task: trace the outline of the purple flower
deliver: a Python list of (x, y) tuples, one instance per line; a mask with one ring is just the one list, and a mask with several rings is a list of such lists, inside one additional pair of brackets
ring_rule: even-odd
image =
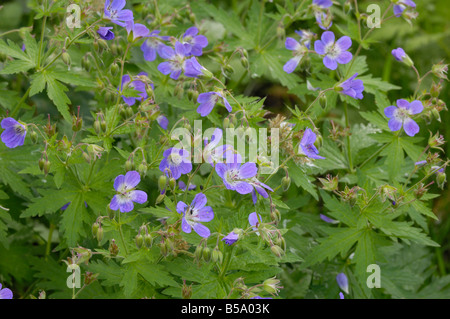
[(192, 57), (188, 59), (187, 59), (184, 64), (184, 75), (187, 77), (191, 77), (196, 78), (204, 76), (212, 76), (212, 74), (197, 61), (196, 57)]
[(190, 233), (192, 229), (200, 236), (206, 238), (210, 236), (210, 230), (199, 222), (210, 222), (214, 217), (213, 209), (209, 206), (205, 206), (207, 202), (207, 197), (202, 193), (198, 193), (195, 197), (190, 206), (181, 201), (178, 202), (177, 207), (177, 213), (183, 214), (182, 223), (182, 230), (186, 233)]
[(312, 40), (315, 36), (316, 34), (308, 30), (299, 30), (294, 32), (299, 35), (301, 39), (300, 38), (300, 43), (304, 45), (309, 49), (310, 49)]
[(181, 74), (184, 68), (186, 55), (184, 45), (177, 41), (175, 44), (175, 50), (167, 45), (160, 45), (157, 49), (159, 55), (164, 59), (168, 59), (170, 61), (163, 62), (158, 65), (158, 70), (165, 75), (170, 74), (171, 79), (177, 80)]
[(239, 239), (239, 235), (232, 231), (226, 236), (222, 239), (223, 242), (224, 240), (226, 244), (231, 246), (233, 244)]
[(320, 218), (324, 221), (328, 223), (335, 224), (339, 223), (339, 221), (332, 219), (325, 215), (321, 214), (320, 213)]
[(141, 37), (146, 37), (148, 36), (150, 32), (148, 28), (146, 26), (136, 23), (135, 25), (134, 21), (127, 21), (126, 23), (126, 27), (127, 33), (129, 36), (131, 32), (133, 36), (133, 42), (138, 39), (143, 38)]
[(328, 8), (332, 6), (332, 0), (313, 0), (313, 2), (312, 3), (320, 8)]
[(222, 93), (218, 92), (208, 92), (206, 93), (202, 93), (198, 95), (197, 102), (201, 104), (197, 107), (197, 113), (198, 113), (202, 116), (207, 116), (212, 110), (218, 101), (221, 100), (225, 106), (225, 107), (229, 112), (233, 111), (231, 106), (227, 100), (223, 95)]
[(405, 51), (401, 48), (400, 47), (396, 49), (394, 49), (392, 50), (392, 54), (396, 60), (402, 62), (406, 55)]
[(105, 1), (104, 11), (105, 17), (110, 20), (114, 23), (123, 27), (125, 27), (127, 21), (133, 21), (133, 11), (126, 9), (122, 10), (126, 4), (126, 0), (113, 0), (111, 3), (110, 0)]
[(344, 295), (341, 291), (339, 294), (339, 298), (341, 299), (345, 299), (344, 296)]
[(167, 118), (163, 115), (159, 115), (156, 119), (157, 122), (160, 126), (162, 128), (165, 130), (167, 130), (167, 129), (169, 122)]
[(2, 290), (2, 284), (0, 284), (0, 299), (11, 299), (13, 298), (13, 294), (11, 290), (8, 288), (3, 288)]
[(216, 164), (216, 171), (219, 176), (223, 179), (224, 184), (227, 189), (234, 190), (241, 194), (248, 194), (252, 192), (253, 186), (246, 180), (254, 177), (257, 173), (257, 168), (255, 163), (249, 162), (241, 165), (241, 160), (239, 155), (235, 154), (233, 157), (228, 159), (227, 163), (220, 163)]
[(305, 47), (301, 45), (298, 41), (293, 38), (289, 37), (287, 37), (285, 43), (285, 45), (286, 49), (291, 50), (293, 51), (293, 55), (294, 57), (289, 60), (283, 67), (283, 70), (287, 73), (291, 73), (295, 70), (305, 53)]
[(192, 27), (188, 28), (183, 36), (183, 43), (185, 47), (186, 56), (187, 55), (201, 56), (202, 54), (202, 49), (206, 47), (208, 45), (208, 41), (206, 37), (203, 35), (197, 35), (199, 31), (196, 27)]
[(399, 0), (395, 6), (394, 4), (394, 9), (393, 9), (395, 17), (400, 17), (405, 9), (408, 7), (412, 8), (416, 8), (416, 4), (411, 0)]
[(135, 191), (135, 187), (139, 184), (140, 180), (140, 174), (136, 171), (129, 171), (125, 175), (120, 175), (116, 177), (114, 183), (114, 187), (117, 193), (113, 198), (110, 203), (110, 207), (112, 210), (116, 210), (120, 209), (120, 213), (129, 212), (133, 210), (134, 206), (133, 202), (141, 204), (145, 203), (147, 200), (147, 195), (144, 191), (136, 190)]
[(336, 277), (336, 282), (337, 280), (338, 285), (342, 290), (348, 294), (349, 292), (349, 288), (347, 276), (343, 273), (339, 273)]
[(1, 135), (1, 139), (4, 144), (9, 148), (14, 148), (18, 146), (22, 146), (26, 137), (27, 129), (26, 125), (20, 123), (14, 119), (10, 117), (2, 119), (1, 126), (4, 130)]
[(404, 99), (398, 99), (397, 102), (397, 106), (390, 106), (384, 109), (385, 116), (390, 119), (388, 123), (389, 128), (393, 131), (399, 131), (403, 125), (406, 135), (413, 136), (419, 132), (420, 128), (416, 122), (411, 118), (411, 116), (422, 112), (424, 108), (421, 101), (417, 100), (413, 101), (410, 103)]
[(299, 153), (306, 155), (308, 157), (316, 159), (325, 159), (325, 157), (319, 156), (318, 153), (319, 153), (317, 149), (314, 145), (314, 143), (316, 139), (316, 134), (309, 128), (308, 127), (305, 131), (299, 146)]
[(437, 175), (439, 175), (439, 173), (444, 173), (445, 171), (444, 167), (440, 168), (439, 166), (433, 166), (431, 167), (432, 171), (438, 170), (434, 173)]
[(427, 164), (427, 161), (425, 160), (421, 161), (417, 162), (416, 161), (415, 166), (419, 166), (419, 167), (423, 166)]
[(154, 30), (148, 35), (146, 40), (145, 40), (141, 46), (141, 49), (144, 54), (144, 59), (147, 61), (153, 61), (156, 59), (157, 55), (158, 48), (163, 45), (164, 45), (162, 41), (166, 41), (171, 37), (165, 36), (159, 36), (160, 31), (158, 30)]
[(192, 171), (192, 165), (190, 159), (190, 153), (183, 149), (174, 148), (170, 148), (163, 152), (164, 159), (161, 162), (159, 168), (162, 172), (165, 172), (168, 177), (172, 177), (176, 179), (180, 178), (182, 174), (186, 174)]
[(361, 93), (365, 90), (364, 89), (363, 81), (359, 79), (355, 80), (356, 76), (357, 77), (358, 73), (355, 73), (354, 75), (339, 85), (342, 89), (341, 93), (349, 96), (355, 99), (361, 99), (363, 98), (363, 94)]
[(233, 157), (235, 153), (234, 148), (230, 145), (222, 145), (218, 146), (222, 141), (223, 131), (217, 127), (211, 137), (211, 141), (209, 142), (206, 136), (204, 140), (205, 148), (203, 152), (203, 156), (204, 160), (214, 167), (216, 163), (223, 163), (224, 158), (229, 158)]
[(102, 39), (107, 40), (111, 40), (115, 38), (115, 34), (110, 30), (114, 28), (112, 27), (100, 27), (97, 31), (97, 32)]
[[(139, 100), (141, 101), (146, 99), (148, 96), (146, 89), (146, 84), (143, 82), (139, 80), (134, 80), (129, 84), (128, 85), (128, 87), (132, 88), (140, 92), (138, 95), (141, 97), (128, 97), (122, 96), (124, 102), (130, 106), (135, 104), (136, 101)], [(123, 90), (124, 86), (128, 83), (132, 80), (131, 79), (129, 75), (124, 75), (122, 78), (121, 90)], [(137, 75), (140, 76), (148, 76), (146, 72), (141, 72)], [(154, 88), (152, 83), (151, 85), (153, 89)]]
[(252, 199), (254, 204), (256, 204), (257, 200), (257, 193), (258, 193), (264, 198), (268, 198), (269, 196), (266, 190), (266, 189), (272, 192), (273, 192), (273, 189), (267, 185), (261, 182), (255, 177), (254, 178), (253, 177), (249, 183), (255, 188), (252, 191)]
[(316, 52), (321, 55), (325, 55), (323, 62), (326, 67), (334, 71), (337, 67), (337, 64), (345, 64), (351, 61), (352, 57), (352, 53), (346, 51), (351, 47), (352, 43), (350, 37), (344, 36), (335, 42), (335, 34), (331, 31), (327, 31), (322, 34), (321, 39), (314, 42), (314, 47)]
[[(186, 191), (186, 185), (183, 181), (179, 181), (179, 188), (184, 191)], [(190, 182), (188, 189), (187, 189), (188, 191), (193, 190), (195, 190), (197, 186), (191, 183)]]
[(319, 11), (321, 12), (316, 12), (315, 15), (316, 21), (319, 26), (322, 30), (329, 30), (333, 24), (332, 21), (332, 16), (330, 12), (325, 12)]
[[(262, 221), (262, 219), (261, 215), (256, 213), (257, 212), (250, 213), (248, 219), (251, 226), (255, 226), (253, 228), (254, 232), (259, 226), (260, 221)], [(259, 234), (258, 232), (257, 234)]]

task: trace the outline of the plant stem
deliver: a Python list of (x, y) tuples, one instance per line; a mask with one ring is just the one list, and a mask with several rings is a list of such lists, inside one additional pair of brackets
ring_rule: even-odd
[[(351, 148), (350, 138), (350, 134), (348, 134), (346, 138), (347, 140), (347, 152), (349, 167), (350, 172), (352, 173), (354, 172), (352, 159)], [(348, 113), (348, 107), (346, 102), (344, 105), (345, 119), (346, 126), (349, 130), (350, 129)]]
[(120, 234), (123, 245), (125, 252), (126, 256), (128, 255), (128, 251), (126, 247), (126, 242), (125, 242), (122, 230), (122, 226), (120, 218), (121, 214), (120, 210), (117, 215), (118, 217), (119, 233)]

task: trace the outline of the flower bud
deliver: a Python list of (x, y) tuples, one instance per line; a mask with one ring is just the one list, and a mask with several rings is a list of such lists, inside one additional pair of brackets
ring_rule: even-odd
[(43, 158), (41, 158), (38, 163), (39, 167), (40, 170), (43, 171), (45, 162), (45, 159)]
[(102, 132), (101, 127), (100, 121), (96, 120), (95, 119), (93, 126), (94, 126), (94, 130), (97, 134), (98, 135)]
[(38, 139), (38, 135), (34, 130), (30, 132), (30, 138), (31, 140), (34, 144), (37, 143)]
[(134, 170), (135, 166), (134, 168), (134, 161), (130, 159), (128, 159), (125, 163), (125, 170), (128, 172)]
[(327, 104), (327, 99), (325, 94), (322, 94), (320, 98), (319, 99), (319, 105), (324, 109), (326, 108)]
[(139, 164), (138, 168), (138, 172), (139, 172), (141, 176), (145, 176), (148, 168), (147, 165), (148, 164), (144, 161), (143, 161)]
[(112, 76), (116, 76), (117, 75), (119, 71), (119, 67), (117, 63), (115, 62), (111, 64), (110, 69), (110, 73)]
[(192, 285), (187, 286), (185, 280), (183, 280), (182, 293), (182, 298), (185, 299), (190, 299), (192, 295)]
[(282, 248), (277, 245), (272, 245), (271, 248), (272, 253), (276, 256), (280, 258), (284, 255), (284, 252)]
[(151, 248), (153, 243), (153, 239), (152, 235), (148, 234), (145, 234), (144, 237), (144, 243), (146, 247), (150, 249)]
[(70, 56), (65, 50), (62, 54), (62, 56), (61, 56), (64, 63), (69, 67), (70, 67), (71, 63)]
[(172, 191), (174, 191), (176, 187), (176, 179), (172, 177), (172, 178), (169, 179), (169, 186)]
[(446, 176), (445, 172), (439, 172), (438, 170), (437, 174), (436, 181), (439, 188), (444, 189), (444, 188), (446, 181)]
[(135, 243), (137, 248), (140, 249), (142, 246), (144, 242), (144, 238), (143, 235), (139, 234), (135, 237)]
[(244, 56), (242, 56), (240, 60), (242, 66), (247, 69), (249, 67), (249, 63), (247, 58)]
[(234, 68), (230, 65), (228, 63), (224, 68), (224, 72), (226, 77), (230, 77), (234, 72)]
[(432, 70), (433, 75), (434, 75), (439, 78), (444, 80), (448, 80), (447, 76), (448, 68), (448, 64), (443, 64), (442, 62), (438, 62), (440, 63), (433, 65)]
[(125, 110), (126, 116), (128, 118), (132, 117), (134, 114), (134, 112), (131, 106), (127, 106)]
[(284, 288), (281, 286), (279, 286), (280, 282), (280, 280), (279, 280), (274, 277), (268, 279), (263, 282), (263, 289), (267, 292), (271, 294), (278, 294), (278, 292), (280, 288)]
[(101, 242), (104, 236), (104, 232), (102, 227), (100, 226), (102, 225), (100, 225), (97, 231), (96, 236), (97, 239), (99, 243)]
[(288, 176), (284, 176), (286, 177), (283, 177), (281, 182), (283, 191), (285, 192), (289, 189), (291, 182), (291, 178)]
[(221, 264), (223, 260), (223, 256), (222, 252), (217, 248), (219, 247), (215, 247), (215, 249), (213, 250), (211, 258), (214, 263), (218, 263)]
[(100, 224), (97, 222), (95, 222), (92, 226), (92, 231), (93, 237), (96, 237), (98, 231), (100, 227)]
[(204, 260), (204, 261), (209, 262), (211, 258), (211, 250), (210, 248), (206, 246), (206, 248), (205, 246), (202, 252), (202, 256)]
[(279, 23), (276, 29), (276, 33), (277, 37), (281, 39), (282, 38), (285, 36), (285, 29), (282, 23)]
[(161, 194), (157, 197), (157, 198), (155, 202), (155, 205), (157, 205), (163, 201), (165, 197), (165, 193)]
[(43, 170), (45, 175), (47, 175), (49, 173), (51, 162), (47, 160), (44, 163)]
[(196, 260), (200, 260), (202, 258), (203, 254), (203, 248), (204, 248), (202, 244), (200, 243), (196, 248), (195, 253), (194, 251), (194, 256)]

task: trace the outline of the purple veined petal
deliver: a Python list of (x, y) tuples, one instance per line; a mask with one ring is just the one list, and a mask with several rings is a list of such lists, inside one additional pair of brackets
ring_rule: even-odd
[(213, 147), (217, 146), (222, 139), (223, 135), (223, 131), (219, 128), (216, 128), (214, 131), (213, 135), (211, 137), (211, 142), (208, 144), (212, 147)]
[(399, 47), (400, 48), (394, 49), (391, 52), (394, 57), (396, 60), (401, 62), (406, 55), (406, 53), (403, 49)]
[(198, 33), (199, 32), (197, 27), (193, 26), (193, 27), (188, 28), (185, 33), (184, 32), (183, 38), (188, 36), (193, 37), (197, 35)]
[(224, 105), (228, 112), (232, 112), (232, 108), (228, 101), (225, 97), (223, 97), (223, 101)]
[(209, 102), (202, 103), (198, 106), (197, 111), (202, 117), (206, 116), (211, 113), (211, 112), (215, 105), (215, 102), (212, 100), (207, 101)]
[(257, 199), (257, 196), (256, 192), (254, 189), (252, 192), (252, 200), (255, 205), (256, 205), (258, 197)]
[(348, 63), (352, 60), (353, 56), (351, 52), (345, 51), (344, 50), (337, 58), (337, 62), (341, 64), (346, 64)]
[(296, 50), (301, 46), (299, 42), (293, 38), (289, 37), (287, 37), (285, 43), (285, 45), (286, 49), (295, 51)]
[(191, 233), (191, 227), (185, 218), (184, 216), (182, 219), (182, 231), (186, 233)]
[(347, 277), (344, 273), (340, 273), (336, 276), (336, 280), (338, 284), (338, 285), (342, 290), (348, 294), (349, 292), (348, 278)]
[(239, 238), (239, 235), (233, 232), (231, 232), (221, 240), (224, 241), (227, 245), (231, 245), (235, 243)]
[(1, 299), (11, 299), (13, 298), (13, 294), (12, 291), (8, 288), (6, 288), (2, 289), (1, 286), (2, 287), (0, 283), (0, 300)]
[(408, 108), (412, 114), (417, 114), (422, 112), (424, 108), (422, 102), (418, 100), (415, 100), (410, 103)]
[(124, 201), (120, 202), (119, 200), (119, 204), (120, 212), (122, 213), (126, 213), (132, 211), (134, 209), (134, 205), (132, 201), (130, 200), (128, 201)]
[(163, 62), (159, 64), (157, 68), (162, 74), (167, 75), (173, 71), (170, 63), (168, 62)]
[(194, 40), (195, 46), (198, 47), (205, 48), (208, 44), (208, 40), (206, 36), (202, 35), (199, 35), (194, 38)]
[(10, 127), (14, 127), (15, 125), (20, 124), (19, 122), (14, 119), (10, 117), (6, 118), (1, 121), (1, 127), (4, 129), (6, 129)]
[(207, 93), (202, 93), (198, 95), (197, 101), (198, 103), (202, 103), (209, 102), (215, 93), (216, 92), (205, 92)]
[(133, 38), (135, 39), (148, 36), (150, 32), (148, 28), (145, 25), (137, 23), (133, 25)]
[(304, 133), (304, 134), (300, 143), (302, 145), (307, 145), (312, 144), (315, 142), (316, 138), (316, 134), (309, 128), (307, 128)]
[(110, 40), (114, 39), (115, 36), (114, 33), (110, 30), (114, 28), (112, 27), (100, 27), (97, 31), (101, 38), (105, 40)]
[(180, 181), (178, 182), (179, 186), (178, 186), (181, 190), (185, 190), (186, 188), (186, 184), (182, 181)]
[(336, 41), (336, 45), (343, 51), (345, 51), (349, 49), (352, 45), (352, 43), (351, 38), (347, 36), (343, 36), (338, 40)]
[(287, 61), (286, 63), (283, 67), (283, 69), (286, 73), (290, 74), (290, 73), (294, 72), (298, 65), (302, 57), (303, 56), (296, 56)]
[(394, 116), (397, 109), (397, 107), (395, 106), (389, 106), (384, 109), (384, 113), (387, 118), (392, 118)]
[(167, 118), (163, 115), (159, 115), (161, 116), (158, 116), (156, 120), (157, 120), (157, 122), (160, 126), (162, 128), (165, 130), (167, 130), (169, 122)]
[(131, 79), (129, 75), (127, 74), (125, 75), (123, 75), (121, 83), (121, 90), (123, 90), (124, 86), (129, 82), (130, 82)]
[(217, 163), (215, 167), (216, 173), (223, 179), (226, 174), (227, 169), (227, 165), (223, 163)]
[(130, 193), (131, 197), (131, 200), (134, 202), (141, 204), (145, 203), (147, 200), (147, 193), (143, 192), (145, 191), (137, 190), (135, 190)]
[(325, 53), (325, 47), (324, 43), (320, 40), (316, 40), (314, 43), (314, 50), (320, 55), (324, 55)]
[(235, 188), (235, 190), (239, 193), (243, 195), (251, 193), (253, 190), (253, 188), (249, 183), (241, 181), (241, 182), (236, 183)]
[(401, 129), (402, 125), (402, 121), (396, 118), (397, 117), (393, 117), (389, 120), (388, 125), (389, 129), (392, 131), (397, 131)]
[(211, 221), (214, 217), (214, 213), (211, 207), (209, 206), (205, 206), (207, 207), (204, 207), (199, 210), (198, 211), (198, 220), (202, 222), (207, 222)]
[(125, 176), (123, 175), (119, 175), (115, 178), (114, 185), (114, 189), (117, 191), (121, 190), (123, 187), (125, 180)]
[(418, 133), (420, 129), (419, 125), (413, 120), (411, 119), (405, 119), (403, 125), (405, 132), (407, 135), (412, 137)]
[(181, 163), (179, 167), (182, 174), (186, 174), (191, 172), (192, 170), (192, 165), (189, 161), (189, 163)]
[(398, 107), (406, 109), (409, 109), (409, 104), (410, 104), (407, 100), (403, 99), (398, 99), (396, 102)]
[(195, 56), (202, 56), (203, 52), (202, 53), (202, 48), (198, 46), (192, 46), (190, 52), (191, 53), (186, 53), (186, 56), (190, 55), (188, 54)]
[(204, 238), (206, 238), (210, 236), (210, 229), (205, 226), (199, 223), (196, 223), (193, 227), (195, 232), (200, 236)]
[(198, 193), (194, 198), (191, 204), (191, 207), (198, 210), (202, 208), (206, 205), (207, 201), (206, 195), (205, 195), (202, 193)]
[(141, 49), (144, 55), (144, 59), (147, 61), (151, 61), (150, 62), (155, 60), (157, 56), (157, 52), (156, 48), (152, 47), (149, 42), (152, 40), (145, 40), (141, 46)]
[(114, 195), (114, 196), (111, 201), (110, 204), (110, 209), (113, 210), (118, 210), (119, 208), (119, 202), (118, 195)]
[(175, 70), (170, 74), (170, 78), (175, 79), (173, 80), (177, 80), (181, 74), (182, 73), (182, 69), (177, 69), (179, 70)]
[(177, 55), (184, 56), (186, 55), (185, 50), (185, 48), (183, 44), (177, 41), (175, 44), (175, 52)]
[[(124, 8), (126, 4), (126, 0), (113, 0), (111, 4), (110, 10), (115, 10), (119, 11), (123, 9)], [(108, 6), (106, 2), (105, 4), (105, 8), (110, 5), (109, 4), (110, 1), (108, 0)]]
[(262, 220), (261, 215), (260, 215), (255, 212), (249, 214), (249, 224), (256, 227)]
[(239, 172), (239, 177), (242, 179), (246, 179), (254, 177), (257, 173), (258, 170), (256, 164), (251, 162), (247, 162), (240, 167)]
[(336, 60), (333, 59), (328, 56), (326, 56), (323, 58), (323, 62), (326, 67), (331, 70), (336, 70), (338, 65), (337, 64)]
[(2, 132), (1, 137), (3, 143), (9, 148), (14, 148), (18, 146), (20, 146), (21, 136), (16, 134), (14, 128), (9, 128)]
[(131, 189), (136, 187), (139, 184), (140, 180), (140, 174), (136, 171), (130, 171), (125, 174), (125, 178), (124, 181), (127, 188), (127, 189)]
[(180, 200), (177, 204), (177, 205), (176, 209), (179, 214), (184, 214), (188, 206), (187, 204), (181, 201)]
[(326, 31), (322, 33), (321, 39), (324, 45), (331, 44), (329, 43), (334, 43), (335, 39), (335, 36), (333, 32), (331, 31)]
[(175, 53), (174, 49), (166, 45), (162, 44), (163, 45), (158, 46), (157, 51), (161, 58), (166, 59), (171, 59), (173, 56), (174, 58)]
[(254, 185), (255, 188), (258, 193), (264, 198), (268, 198), (269, 195), (268, 194), (266, 190), (262, 187), (258, 185)]
[(394, 5), (394, 10), (393, 8), (394, 14), (396, 17), (400, 17), (405, 9), (406, 8), (402, 5)]
[(125, 9), (126, 10), (121, 10), (118, 14), (116, 18), (117, 20), (122, 21), (132, 21), (133, 19), (133, 12), (131, 10)]
[(313, 0), (313, 4), (314, 4), (323, 8), (327, 8), (332, 6), (332, 0)]

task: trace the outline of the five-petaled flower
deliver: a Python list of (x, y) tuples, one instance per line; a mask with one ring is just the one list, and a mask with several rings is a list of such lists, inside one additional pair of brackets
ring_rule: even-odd
[(231, 245), (235, 243), (239, 238), (239, 234), (238, 234), (233, 231), (226, 236), (222, 239), (227, 245)]
[(172, 177), (176, 179), (180, 178), (182, 174), (186, 174), (192, 171), (192, 164), (190, 158), (190, 153), (183, 149), (174, 148), (170, 148), (163, 152), (164, 158), (159, 165), (159, 169), (163, 172), (169, 177)]
[(11, 299), (13, 298), (13, 294), (11, 290), (8, 288), (3, 288), (2, 290), (2, 284), (0, 284), (0, 299)]
[(416, 8), (416, 5), (414, 1), (410, 0), (400, 0), (394, 5), (394, 9), (393, 9), (395, 17), (400, 17), (406, 8)]
[(410, 117), (413, 115), (418, 114), (422, 112), (424, 108), (421, 101), (415, 100), (410, 103), (404, 99), (398, 99), (397, 102), (397, 106), (390, 106), (385, 108), (384, 111), (385, 115), (390, 119), (388, 123), (389, 128), (393, 131), (399, 131), (403, 125), (406, 135), (413, 136), (419, 132), (420, 128), (418, 124)]
[(205, 147), (203, 152), (203, 156), (204, 160), (214, 167), (216, 163), (223, 163), (224, 158), (232, 157), (235, 152), (232, 146), (227, 144), (223, 145), (219, 145), (222, 141), (223, 131), (217, 127), (211, 137), (211, 141), (210, 142), (206, 136), (204, 140)]
[(210, 236), (210, 230), (199, 222), (210, 222), (214, 217), (213, 209), (209, 206), (205, 206), (207, 202), (206, 196), (202, 193), (198, 193), (194, 198), (191, 204), (189, 205), (181, 201), (178, 202), (177, 207), (177, 213), (183, 214), (182, 221), (182, 230), (186, 233), (190, 233), (192, 229), (200, 236), (206, 238)]
[(325, 157), (319, 156), (318, 153), (319, 153), (317, 149), (314, 144), (314, 143), (316, 139), (316, 134), (309, 128), (308, 127), (305, 131), (299, 146), (299, 153), (302, 154), (306, 155), (308, 157), (315, 159), (325, 159)]
[(224, 93), (218, 92), (205, 92), (207, 93), (202, 93), (198, 95), (197, 102), (201, 104), (197, 107), (197, 113), (198, 113), (202, 116), (207, 116), (212, 110), (219, 100), (223, 100), (222, 101), (226, 109), (230, 112), (232, 111), (232, 108), (228, 101), (223, 94)]
[(159, 47), (164, 45), (163, 41), (167, 41), (171, 37), (167, 36), (161, 36), (159, 35), (160, 31), (159, 30), (155, 30), (151, 32), (150, 32), (146, 38), (146, 39), (140, 47), (144, 55), (144, 59), (147, 61), (153, 61), (156, 59), (158, 50)]
[(363, 81), (359, 79), (355, 80), (356, 76), (357, 77), (358, 73), (355, 73), (354, 75), (345, 81), (338, 85), (338, 86), (342, 88), (342, 92), (341, 90), (340, 93), (347, 95), (355, 99), (360, 99), (364, 98), (362, 93), (364, 89)]
[(185, 47), (185, 51), (186, 55), (201, 56), (203, 52), (202, 51), (203, 47), (204, 48), (208, 45), (208, 41), (205, 35), (198, 35), (199, 30), (195, 27), (191, 27), (186, 30), (186, 31), (183, 36), (182, 40)]
[(314, 42), (314, 47), (315, 51), (320, 55), (324, 55), (323, 62), (326, 67), (332, 70), (335, 70), (339, 64), (345, 64), (351, 61), (353, 54), (347, 51), (351, 47), (352, 43), (350, 37), (344, 36), (335, 42), (335, 34), (331, 31), (327, 31), (322, 34), (321, 39)]
[(112, 22), (125, 28), (127, 21), (133, 21), (133, 12), (127, 9), (123, 10), (126, 4), (126, 0), (111, 0), (113, 1), (107, 0), (105, 2), (104, 10), (105, 18), (109, 19)]
[(140, 180), (140, 174), (136, 171), (128, 171), (125, 175), (121, 175), (117, 176), (114, 182), (114, 187), (117, 193), (111, 200), (110, 205), (111, 210), (119, 210), (123, 213), (132, 211), (134, 207), (133, 201), (134, 202), (141, 204), (145, 203), (147, 200), (147, 194), (143, 191), (134, 189), (139, 184)]
[(157, 49), (159, 55), (164, 59), (170, 60), (160, 63), (157, 67), (159, 71), (165, 75), (170, 74), (170, 78), (177, 80), (181, 74), (184, 68), (186, 56), (185, 48), (183, 44), (177, 41), (175, 44), (175, 49), (172, 48), (166, 45), (160, 45)]
[(114, 28), (112, 27), (100, 27), (97, 31), (97, 32), (102, 39), (107, 40), (111, 40), (115, 38), (115, 34), (110, 30)]
[(197, 78), (202, 77), (210, 78), (214, 75), (204, 67), (197, 61), (196, 57), (192, 57), (188, 59), (187, 59), (184, 64), (184, 75), (187, 77)]
[[(132, 82), (130, 76), (127, 74), (122, 77), (122, 81), (121, 88), (123, 90), (126, 84), (127, 85), (128, 83), (128, 87), (133, 89), (139, 91), (139, 97), (130, 97), (122, 96), (124, 102), (130, 106), (135, 104), (136, 101), (139, 100), (141, 101), (146, 99), (148, 96), (146, 88), (146, 84), (142, 81), (138, 80), (133, 80)], [(146, 72), (141, 72), (137, 75), (140, 76), (148, 76)], [(153, 90), (154, 87), (153, 84), (150, 84)]]
[(224, 184), (227, 189), (234, 190), (241, 194), (250, 194), (253, 190), (253, 186), (249, 183), (248, 179), (254, 177), (257, 173), (257, 168), (255, 163), (249, 162), (245, 163), (241, 165), (241, 160), (240, 155), (236, 154), (232, 157), (227, 159), (227, 163), (220, 163), (216, 164), (216, 171), (219, 176), (223, 179)]
[(26, 125), (21, 123), (10, 117), (2, 119), (1, 126), (4, 130), (1, 135), (1, 139), (4, 144), (9, 148), (14, 148), (18, 146), (22, 146), (26, 137), (27, 129)]

